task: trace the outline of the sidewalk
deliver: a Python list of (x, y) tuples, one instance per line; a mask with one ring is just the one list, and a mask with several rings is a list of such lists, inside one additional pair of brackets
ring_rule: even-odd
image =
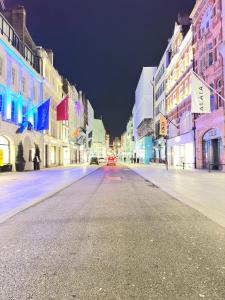
[(47, 198), (76, 181), (88, 175), (100, 167), (98, 166), (90, 166), (86, 164), (82, 165), (76, 165), (68, 167), (61, 167), (45, 169), (38, 171), (25, 172), (19, 173), (15, 172), (9, 173), (0, 173), (0, 223), (4, 222), (7, 219), (19, 212)]
[(215, 172), (210, 173), (204, 170), (179, 170), (171, 169), (167, 171), (164, 165), (139, 165), (125, 164), (130, 168), (140, 175), (147, 179), (167, 193), (186, 204), (194, 208), (215, 222), (225, 227), (225, 173)]

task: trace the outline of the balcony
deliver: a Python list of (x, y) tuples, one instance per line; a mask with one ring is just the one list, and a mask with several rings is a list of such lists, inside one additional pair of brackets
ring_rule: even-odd
[(8, 41), (24, 58), (39, 74), (40, 72), (40, 59), (26, 44), (22, 42), (17, 34), (13, 28), (1, 13), (0, 14), (0, 34), (5, 37)]

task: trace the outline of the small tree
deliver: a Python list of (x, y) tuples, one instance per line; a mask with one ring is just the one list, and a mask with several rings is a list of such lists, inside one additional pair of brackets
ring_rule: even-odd
[(21, 141), (18, 145), (17, 155), (16, 158), (16, 162), (25, 162), (24, 156), (22, 155), (24, 155), (23, 152), (23, 145)]

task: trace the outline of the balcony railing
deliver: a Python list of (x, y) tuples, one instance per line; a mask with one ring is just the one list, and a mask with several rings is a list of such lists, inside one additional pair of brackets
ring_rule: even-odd
[(40, 59), (26, 44), (22, 42), (17, 34), (13, 28), (8, 22), (2, 14), (0, 12), (0, 33), (7, 38), (8, 42), (18, 51), (33, 68), (39, 73), (40, 73)]

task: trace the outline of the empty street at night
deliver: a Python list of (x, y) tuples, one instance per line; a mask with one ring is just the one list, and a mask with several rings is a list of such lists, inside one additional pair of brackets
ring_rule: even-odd
[(0, 300), (225, 300), (225, 0), (97, 0), (69, 0), (65, 1), (47, 0), (0, 0)]
[(193, 209), (174, 199), (124, 165), (113, 167), (103, 166), (86, 177), (48, 199), (16, 215), (0, 225), (0, 276), (1, 288), (0, 299), (159, 299), (214, 299), (224, 299), (225, 295), (225, 230)]

